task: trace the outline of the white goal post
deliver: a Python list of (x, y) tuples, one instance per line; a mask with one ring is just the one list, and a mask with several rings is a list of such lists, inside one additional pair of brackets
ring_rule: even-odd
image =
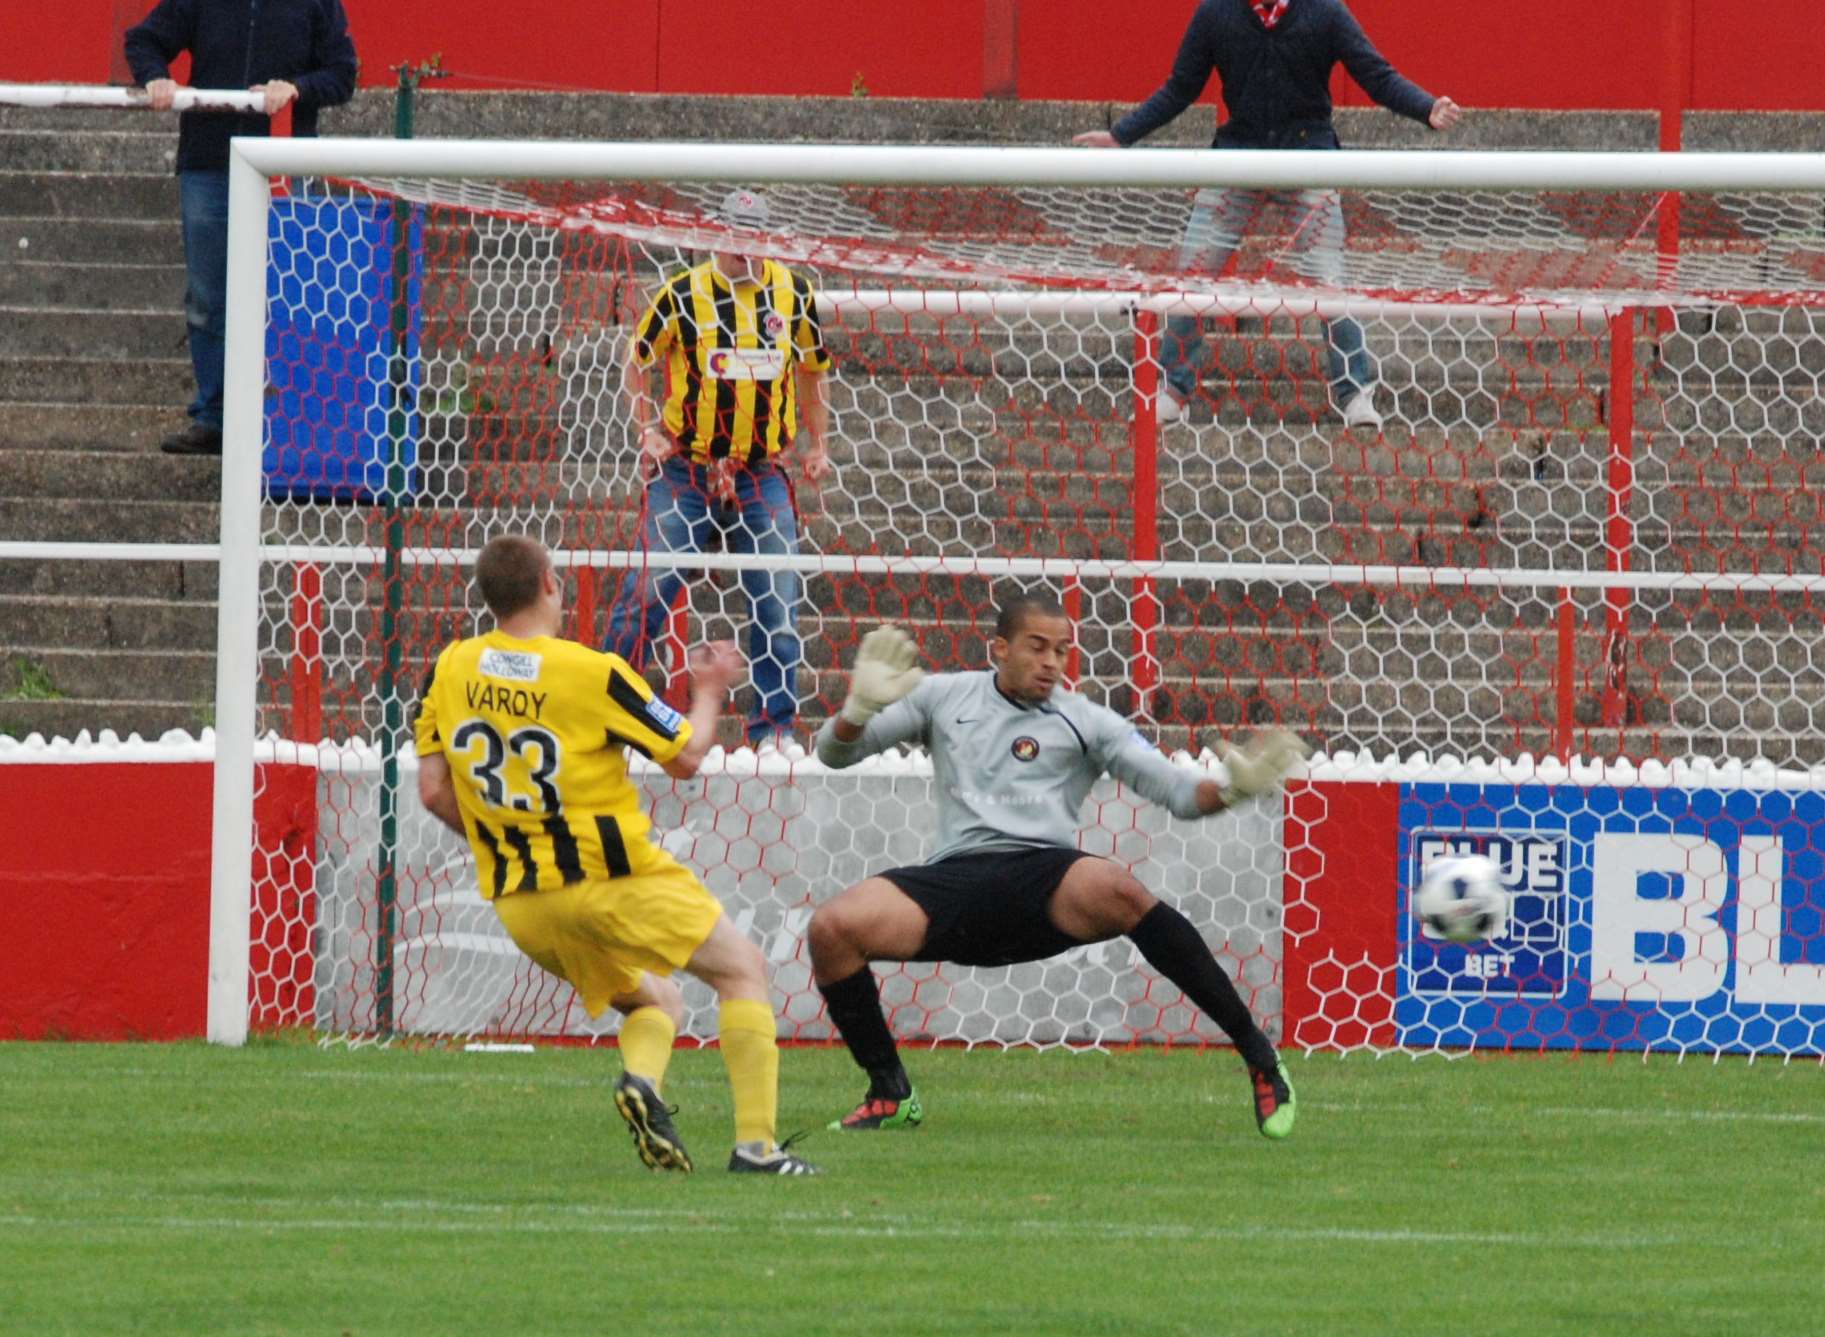
[[(1268, 191), (1721, 194), (1825, 195), (1825, 155), (1415, 152), (1328, 153), (674, 144), (236, 139), (231, 150), (227, 355), (225, 395), (208, 1039), (237, 1045), (247, 1038), (254, 903), (255, 756), (319, 740), (258, 736), (263, 561), (373, 566), (384, 554), (363, 543), (275, 543), (264, 528), (261, 446), (266, 433), (268, 244), (272, 181), (310, 177), (378, 189), (435, 181), (509, 182), (738, 183), (751, 186), (1173, 192), (1226, 188)], [(1814, 601), (1825, 587), (1825, 573), (1803, 569), (1632, 569), (1617, 554), (1614, 507), (1628, 508), (1629, 459), (1610, 460), (1610, 529), (1596, 505), (1597, 557), (1575, 570), (1521, 554), (1493, 563), (1430, 560), (1340, 561), (1314, 543), (1290, 560), (1270, 543), (1259, 560), (1176, 559), (1161, 549), (1123, 556), (1027, 556), (940, 550), (736, 559), (727, 554), (660, 555), (586, 544), (557, 554), (561, 564), (610, 573), (638, 563), (704, 572), (725, 568), (1057, 581), (1068, 591), (1121, 585), (1120, 607), (1152, 606), (1167, 587), (1287, 586), (1298, 610), (1359, 587), (1426, 595), (1475, 590), (1530, 606), (1487, 634), (1500, 640), (1547, 607), (1563, 626), (1581, 596), (1579, 617), (1610, 615), (1606, 657), (1614, 647), (1618, 597), (1770, 594)], [(1353, 318), (1493, 324), (1491, 337), (1608, 338), (1615, 319), (1650, 310), (1711, 310), (1716, 295), (1649, 264), (1643, 283), (1480, 295), (1381, 281), (1366, 288), (1215, 283), (1124, 287), (1119, 275), (1034, 291), (996, 273), (980, 283), (963, 274), (923, 291), (914, 277), (891, 287), (829, 285), (822, 297), (831, 313), (850, 308), (941, 318), (1109, 321), (1268, 312), (1273, 320)], [(390, 552), (400, 564), (458, 569), (474, 559), (472, 546), (410, 546)], [(1401, 1043), (1423, 1047), (1477, 1045), (1430, 1016)], [(1131, 410), (1151, 452), (1155, 423), (1136, 367)], [(555, 210), (542, 222), (559, 231), (590, 224)], [(1340, 1035), (1377, 1008), (1366, 1005), (1335, 1024)], [(1558, 652), (1566, 675), (1574, 648), (1564, 632)], [(1779, 757), (1787, 785), (1805, 767)], [(1269, 951), (1264, 968), (1278, 982), (1282, 958)], [(378, 751), (392, 759), (402, 740), (384, 737)], [(1323, 737), (1335, 773), (1342, 750)], [(1399, 609), (1378, 619), (1431, 616)], [(1785, 302), (1810, 310), (1814, 293)]]

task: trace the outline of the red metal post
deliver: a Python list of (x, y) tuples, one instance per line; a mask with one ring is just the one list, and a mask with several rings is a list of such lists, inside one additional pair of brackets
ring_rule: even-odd
[[(1157, 436), (1156, 398), (1160, 381), (1160, 315), (1153, 311), (1140, 311), (1136, 317), (1135, 355), (1133, 362), (1134, 410), (1131, 438), (1133, 466), (1132, 495), (1134, 522), (1130, 556), (1136, 561), (1155, 561), (1159, 556), (1157, 525)], [(1160, 618), (1160, 607), (1151, 576), (1135, 580), (1132, 616), (1134, 627), (1132, 675), (1137, 698), (1137, 714), (1150, 715), (1150, 694), (1160, 681), (1160, 667), (1155, 652), (1155, 637)]]
[(664, 634), (666, 654), (671, 665), (665, 697), (675, 704), (683, 705), (690, 675), (687, 664), (688, 608), (689, 587), (688, 583), (673, 597)]
[(291, 736), (295, 741), (313, 743), (323, 740), (321, 658), (322, 618), (322, 577), (320, 565), (312, 563), (296, 563), (294, 567), (294, 587), (290, 619), (294, 635), (290, 671), (291, 707)]
[[(288, 138), (293, 136), (293, 106), (289, 104), (269, 119), (269, 135), (276, 138), (281, 137)], [(282, 177), (273, 177), (270, 182), (271, 193), (274, 198), (287, 198), (291, 195), (292, 178)]]
[[(1082, 597), (1081, 584), (1076, 576), (1066, 576), (1064, 582), (1063, 607), (1074, 628), (1082, 621)], [(1075, 634), (1065, 672), (1066, 687), (1074, 690), (1080, 675), (1080, 648)]]
[(1574, 612), (1570, 589), (1562, 586), (1558, 592), (1559, 600), (1557, 612), (1557, 652), (1555, 682), (1557, 699), (1554, 750), (1560, 761), (1569, 762), (1572, 753), (1574, 716)]
[(1018, 97), (1018, 32), (1019, 0), (984, 0), (983, 97), (993, 99), (1012, 99)]
[[(1680, 152), (1683, 140), (1683, 113), (1691, 99), (1693, 76), (1693, 0), (1667, 0), (1658, 149), (1663, 152)], [(1679, 192), (1667, 192), (1661, 199), (1658, 212), (1658, 288), (1672, 287), (1680, 250), (1681, 202)], [(1661, 308), (1656, 314), (1656, 329), (1662, 336), (1672, 331), (1674, 320), (1672, 308)]]
[(576, 568), (573, 622), (573, 635), (576, 640), (594, 649), (600, 644), (596, 634), (596, 621), (598, 576), (594, 566), (583, 565)]
[[(1631, 520), (1634, 387), (1634, 312), (1625, 310), (1610, 317), (1610, 354), (1608, 492), (1609, 502), (1605, 534), (1606, 570), (1615, 574), (1629, 571), (1633, 532)], [(1619, 728), (1626, 722), (1628, 634), (1630, 599), (1627, 589), (1611, 588), (1605, 590), (1606, 614), (1603, 661), (1605, 676), (1602, 717), (1605, 728)]]

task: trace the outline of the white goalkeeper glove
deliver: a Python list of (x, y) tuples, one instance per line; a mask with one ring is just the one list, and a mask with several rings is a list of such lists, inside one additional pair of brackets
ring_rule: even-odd
[(1311, 747), (1288, 729), (1270, 728), (1257, 733), (1241, 747), (1225, 747), (1220, 754), (1230, 779), (1221, 793), (1226, 806), (1269, 792), (1277, 787), (1293, 767), (1303, 762), (1311, 753)]
[(873, 630), (862, 640), (852, 672), (849, 690), (839, 717), (860, 728), (887, 706), (900, 699), (917, 686), (923, 677), (923, 671), (916, 664), (917, 651), (912, 639), (897, 626), (887, 625)]

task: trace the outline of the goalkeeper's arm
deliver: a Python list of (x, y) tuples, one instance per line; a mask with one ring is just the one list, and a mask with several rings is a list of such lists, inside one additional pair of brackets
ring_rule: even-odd
[(1228, 782), (1204, 781), (1199, 783), (1196, 796), (1197, 807), (1205, 816), (1222, 811), (1248, 799), (1277, 789), (1289, 773), (1310, 755), (1312, 748), (1295, 734), (1283, 728), (1270, 728), (1257, 733), (1240, 747), (1226, 746), (1219, 751), (1228, 775)]
[(1275, 790), (1290, 770), (1309, 754), (1310, 749), (1292, 732), (1277, 728), (1259, 732), (1240, 748), (1224, 747), (1221, 758), (1229, 779), (1223, 782), (1197, 778), (1197, 772), (1175, 766), (1126, 721), (1112, 712), (1102, 711), (1095, 735), (1105, 771), (1114, 778), (1183, 819), (1214, 815), (1247, 799)]
[(895, 626), (883, 626), (868, 634), (858, 650), (847, 695), (840, 714), (827, 721), (818, 735), (818, 759), (832, 768), (842, 768), (886, 748), (924, 734), (925, 718), (913, 693), (923, 679), (923, 671), (916, 665), (917, 649), (908, 635)]

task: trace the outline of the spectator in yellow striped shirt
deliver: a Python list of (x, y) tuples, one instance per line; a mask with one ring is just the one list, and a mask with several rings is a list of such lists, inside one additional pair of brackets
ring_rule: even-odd
[[(768, 202), (752, 190), (735, 190), (725, 199), (719, 220), (744, 249), (724, 251), (670, 279), (660, 288), (637, 326), (624, 381), (639, 445), (639, 466), (646, 488), (641, 541), (644, 553), (702, 552), (716, 529), (729, 553), (795, 556), (799, 538), (794, 493), (781, 459), (804, 438), (803, 479), (815, 485), (830, 474), (826, 375), (830, 364), (810, 283), (781, 263), (749, 253), (770, 222)], [(756, 697), (745, 727), (748, 741), (757, 747), (787, 742), (796, 717), (796, 676), (801, 654), (795, 619), (802, 581), (796, 571), (744, 570), (740, 579), (750, 607), (748, 650)], [(606, 649), (641, 668), (685, 579), (675, 567), (630, 569), (611, 609)], [(650, 372), (664, 367), (663, 392), (654, 396)]]

